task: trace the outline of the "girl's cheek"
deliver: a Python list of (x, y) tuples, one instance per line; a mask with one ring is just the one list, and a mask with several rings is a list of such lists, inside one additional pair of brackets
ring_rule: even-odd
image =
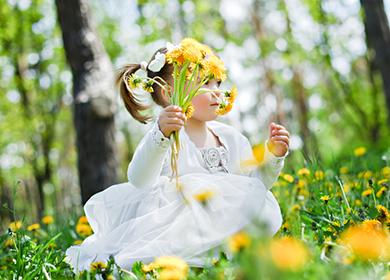
[(201, 95), (199, 95), (194, 98), (193, 98), (192, 102), (194, 106), (194, 107), (198, 107), (200, 109), (208, 108), (206, 107), (209, 106), (209, 98), (204, 94)]

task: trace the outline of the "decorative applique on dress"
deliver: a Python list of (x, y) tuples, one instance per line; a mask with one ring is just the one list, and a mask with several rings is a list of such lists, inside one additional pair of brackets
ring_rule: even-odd
[(223, 146), (217, 146), (219, 147), (202, 148), (198, 149), (201, 151), (205, 167), (212, 173), (218, 172), (220, 171), (224, 172), (229, 173), (229, 172), (226, 167), (228, 162), (228, 153), (225, 147)]

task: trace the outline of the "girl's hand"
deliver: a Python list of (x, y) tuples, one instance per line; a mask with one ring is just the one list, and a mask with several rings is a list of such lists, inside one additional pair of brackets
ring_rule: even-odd
[(170, 105), (166, 107), (165, 107), (161, 112), (158, 119), (158, 124), (161, 131), (164, 135), (165, 137), (169, 137), (172, 132), (174, 131), (178, 131), (185, 123), (187, 119), (179, 106), (174, 105)]
[(287, 152), (289, 148), (289, 133), (285, 127), (281, 125), (276, 124), (273, 122), (269, 125), (270, 131), (270, 135), (268, 140), (268, 144), (267, 146), (269, 150), (270, 151), (276, 156), (281, 157), (279, 156), (284, 156)]

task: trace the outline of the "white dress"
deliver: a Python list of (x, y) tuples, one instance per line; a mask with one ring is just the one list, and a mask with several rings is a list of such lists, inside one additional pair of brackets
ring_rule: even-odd
[[(175, 180), (170, 180), (171, 173), (170, 162), (170, 149), (169, 139), (163, 136), (155, 119), (151, 128), (142, 139), (136, 149), (128, 168), (128, 182), (113, 185), (91, 197), (84, 206), (85, 214), (94, 232), (91, 236), (87, 237), (82, 244), (69, 247), (66, 252), (66, 260), (73, 268), (75, 272), (89, 268), (90, 263), (96, 261), (106, 261), (110, 255), (114, 256), (116, 262), (120, 267), (130, 270), (134, 262), (139, 261), (149, 263), (159, 256), (174, 255), (181, 257), (191, 266), (203, 267), (211, 251), (218, 255), (217, 247), (227, 238), (258, 219), (264, 222), (268, 227), (270, 235), (274, 235), (282, 225), (282, 217), (278, 203), (270, 190), (284, 165), (284, 159), (289, 153), (281, 157), (276, 157), (266, 149), (265, 154), (265, 164), (260, 168), (244, 169), (240, 163), (254, 158), (249, 140), (233, 127), (218, 121), (207, 122), (208, 129), (215, 135), (223, 145), (217, 148), (199, 149), (190, 139), (183, 127), (179, 132), (182, 147), (179, 154), (178, 163), (179, 182), (182, 186), (182, 194), (176, 190)], [(211, 191), (213, 194), (206, 204), (200, 202), (193, 196), (204, 191)]]

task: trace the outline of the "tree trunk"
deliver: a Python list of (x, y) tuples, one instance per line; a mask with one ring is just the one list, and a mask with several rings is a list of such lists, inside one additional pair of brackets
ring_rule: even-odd
[(94, 194), (115, 183), (117, 179), (118, 162), (116, 153), (115, 130), (114, 114), (116, 109), (115, 102), (114, 77), (111, 63), (95, 30), (91, 19), (88, 5), (86, 0), (56, 0), (58, 18), (62, 33), (66, 57), (71, 69), (73, 77), (73, 90), (74, 104), (73, 118), (76, 132), (78, 159), (78, 171), (83, 205)]
[(374, 62), (376, 67), (381, 73), (387, 108), (387, 122), (390, 127), (390, 31), (389, 24), (384, 7), (383, 0), (378, 0), (374, 1), (370, 0), (362, 0), (360, 1), (365, 13), (364, 21), (365, 31), (369, 48), (371, 48), (374, 52)]

